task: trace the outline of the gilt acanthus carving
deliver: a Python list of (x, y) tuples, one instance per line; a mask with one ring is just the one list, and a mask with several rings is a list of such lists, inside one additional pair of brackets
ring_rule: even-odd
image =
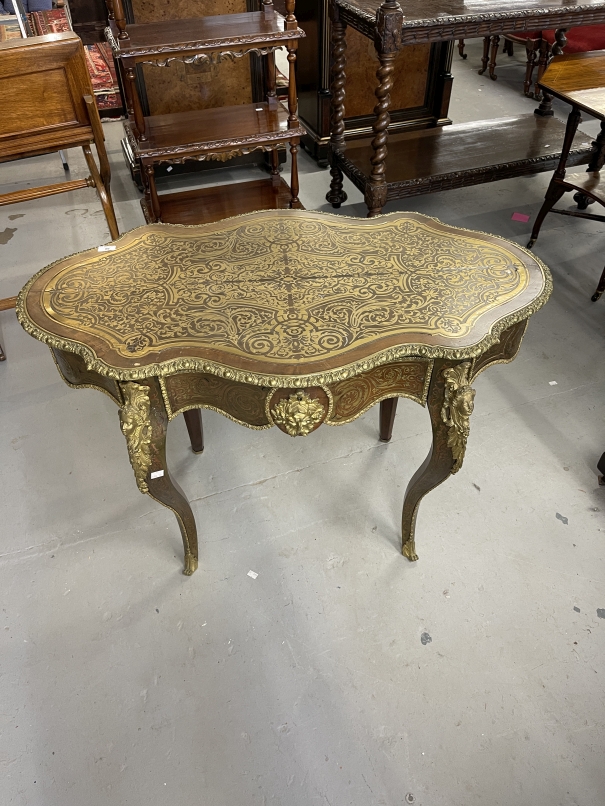
[(473, 412), (474, 404), (475, 390), (470, 386), (469, 377), (471, 362), (465, 362), (456, 366), (445, 369), (443, 373), (445, 380), (445, 394), (441, 414), (442, 420), (448, 427), (447, 445), (451, 449), (454, 460), (454, 465), (451, 472), (456, 473), (461, 468), (463, 461), (470, 429), (470, 416)]
[(271, 411), (272, 418), (276, 425), (287, 432), (291, 436), (306, 436), (323, 420), (326, 414), (326, 410), (323, 404), (315, 398), (311, 398), (304, 390), (293, 393), (287, 398), (281, 399)]
[(151, 463), (150, 448), (152, 428), (150, 420), (150, 402), (148, 386), (142, 385), (126, 381), (121, 387), (125, 402), (119, 413), (121, 429), (126, 439), (130, 461), (133, 468), (137, 485), (141, 493), (148, 493), (147, 476)]

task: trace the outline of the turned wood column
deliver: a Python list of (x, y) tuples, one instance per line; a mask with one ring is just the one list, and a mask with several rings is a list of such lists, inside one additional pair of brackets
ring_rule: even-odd
[(326, 200), (335, 208), (339, 208), (342, 202), (346, 201), (347, 195), (343, 189), (343, 174), (337, 163), (337, 154), (342, 154), (345, 149), (345, 125), (344, 121), (345, 109), (344, 105), (346, 77), (345, 73), (346, 63), (346, 23), (341, 21), (339, 11), (336, 5), (332, 0), (329, 11), (331, 23), (331, 50), (330, 83), (331, 100), (330, 115), (330, 130), (331, 134), (329, 156), (331, 179), (330, 189), (326, 195)]
[(387, 201), (386, 165), (388, 133), (390, 118), (389, 110), (391, 102), (390, 92), (393, 84), (396, 55), (401, 47), (401, 28), (404, 16), (397, 0), (385, 0), (377, 12), (377, 19), (375, 39), (375, 45), (380, 64), (376, 74), (378, 85), (375, 91), (377, 103), (374, 109), (375, 119), (373, 126), (372, 148), (374, 153), (371, 158), (372, 170), (365, 188), (364, 198), (368, 207), (368, 217), (378, 215)]
[[(568, 29), (564, 28), (558, 28), (555, 33), (555, 42), (552, 48), (552, 56), (563, 55), (563, 50), (567, 43), (567, 40), (565, 34)], [(543, 91), (541, 105), (533, 111), (537, 115), (546, 117), (554, 115), (552, 108), (552, 96), (545, 91)]]

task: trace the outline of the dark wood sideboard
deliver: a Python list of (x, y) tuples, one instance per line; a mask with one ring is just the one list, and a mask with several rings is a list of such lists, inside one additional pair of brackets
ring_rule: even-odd
[[(300, 42), (298, 52), (297, 84), (299, 97), (299, 118), (309, 134), (302, 141), (303, 146), (322, 165), (327, 165), (330, 134), (330, 26), (328, 14), (329, 0), (296, 0), (296, 14), (299, 25), (306, 32), (306, 38)], [(451, 69), (453, 42), (419, 43), (400, 51), (397, 56), (396, 70), (407, 78), (393, 87), (391, 98), (391, 130), (396, 131), (428, 128), (451, 123), (448, 113), (452, 82)], [(346, 107), (345, 134), (346, 140), (371, 134), (374, 118), (376, 73), (380, 65), (372, 42), (356, 30), (350, 30), (347, 42)], [(276, 7), (280, 9), (280, 1), (276, 0)]]

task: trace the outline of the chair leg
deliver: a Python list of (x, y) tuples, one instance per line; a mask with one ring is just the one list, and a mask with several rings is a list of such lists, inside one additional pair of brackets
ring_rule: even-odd
[(511, 58), (514, 54), (514, 44), (512, 40), (505, 38), (505, 40), (503, 48), (503, 52)]
[(526, 66), (526, 71), (524, 85), (524, 92), (525, 96), (530, 97), (530, 91), (533, 73), (538, 55), (539, 44), (534, 42), (533, 45), (526, 48), (527, 59)]
[(458, 42), (458, 49), (459, 55), (462, 59), (466, 60), (467, 58), (467, 54), (465, 54), (465, 40), (463, 39), (459, 39)]
[(478, 72), (481, 76), (486, 70), (488, 65), (489, 59), (489, 52), (491, 37), (487, 36), (488, 37), (484, 37), (483, 44), (482, 67)]
[(591, 298), (592, 301), (595, 302), (599, 299), (605, 290), (605, 269), (604, 269), (595, 292)]
[[(536, 88), (539, 83), (551, 58), (551, 46), (546, 40), (542, 40), (540, 46), (540, 54), (538, 62), (538, 70), (536, 82)], [(539, 89), (533, 93), (536, 100), (541, 100), (542, 96), (542, 93)]]
[(574, 137), (576, 133), (581, 119), (581, 115), (578, 107), (573, 106), (567, 121), (564, 141), (558, 166), (551, 180), (545, 196), (545, 200), (534, 224), (528, 248), (532, 247), (537, 239), (542, 224), (547, 214), (568, 189), (563, 183), (566, 171), (566, 163), (570, 152)]
[(497, 56), (499, 47), (500, 36), (494, 35), (491, 40), (491, 47), (489, 67), (489, 76), (491, 80), (497, 80), (497, 76), (495, 72)]
[(6, 357), (1, 344), (0, 345), (0, 361), (5, 361), (6, 359)]
[(99, 159), (100, 171), (101, 178), (108, 194), (110, 193), (111, 171), (105, 146), (104, 134), (97, 107), (93, 97), (86, 94), (83, 98), (87, 108), (89, 118), (93, 132), (94, 141)]
[(119, 238), (119, 232), (112, 201), (109, 191), (103, 183), (89, 145), (83, 147), (83, 151), (91, 174), (92, 180), (99, 196), (105, 215), (110, 232), (112, 240)]

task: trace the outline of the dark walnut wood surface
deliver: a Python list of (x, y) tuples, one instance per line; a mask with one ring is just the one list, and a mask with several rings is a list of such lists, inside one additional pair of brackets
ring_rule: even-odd
[(576, 106), (591, 115), (605, 120), (605, 50), (559, 56), (552, 60), (539, 83), (540, 87), (556, 97), (568, 103)]
[[(577, 5), (569, 0), (507, 0), (476, 0), (472, 2), (459, 2), (455, 0), (403, 0), (400, 4), (404, 17), (402, 25), (402, 44), (408, 44), (432, 41), (443, 41), (460, 37), (483, 36), (494, 33), (525, 31), (596, 24), (605, 22), (605, 2), (601, 0), (586, 0)], [(369, 35), (376, 23), (376, 13), (381, 5), (380, 0), (334, 0), (343, 13), (343, 19)]]
[(291, 386), (293, 377), (308, 383), (348, 377), (343, 369), (356, 363), (357, 372), (407, 356), (470, 358), (485, 352), (505, 329), (527, 317), (545, 302), (550, 292), (549, 272), (529, 251), (495, 236), (454, 228), (416, 213), (397, 213), (367, 220), (294, 210), (253, 213), (213, 224), (187, 228), (164, 224), (138, 228), (119, 239), (113, 252), (90, 250), (59, 261), (36, 275), (20, 293), (18, 309), (21, 322), (29, 332), (54, 347), (81, 354), (89, 366), (104, 375), (122, 380), (170, 374), (179, 369), (222, 373), (224, 377), (256, 384), (271, 376), (274, 384)]
[(135, 151), (143, 157), (153, 157), (155, 162), (159, 158), (177, 154), (181, 155), (187, 152), (214, 151), (218, 149), (249, 145), (263, 141), (286, 141), (305, 133), (299, 126), (294, 130), (288, 128), (288, 110), (279, 102), (275, 109), (270, 109), (267, 102), (151, 116), (145, 119), (146, 141), (135, 142)]
[[(218, 221), (234, 216), (261, 210), (288, 210), (291, 198), (291, 191), (286, 182), (280, 178), (276, 184), (270, 177), (256, 180), (219, 186), (197, 188), (193, 190), (159, 194), (162, 222), (167, 223), (193, 225)], [(153, 219), (152, 213), (148, 210), (144, 197), (141, 201), (146, 222), (151, 223)]]
[(183, 52), (190, 50), (202, 51), (207, 50), (237, 48), (246, 44), (282, 42), (303, 37), (305, 33), (300, 29), (286, 30), (284, 18), (276, 12), (273, 17), (268, 17), (262, 12), (246, 12), (246, 13), (204, 17), (127, 25), (129, 39), (119, 39), (117, 24), (112, 21), (109, 28), (111, 32), (110, 42), (116, 56), (143, 57), (153, 55)]
[[(389, 197), (397, 198), (543, 171), (554, 170), (558, 164), (566, 126), (555, 118), (540, 118), (531, 114), (493, 120), (479, 121), (442, 128), (390, 135), (388, 147), (389, 157), (386, 166), (386, 180), (389, 185)], [(347, 173), (362, 191), (370, 174), (373, 151), (370, 138), (349, 142), (344, 154), (337, 156), (338, 163), (347, 166)], [(590, 136), (579, 132), (568, 162), (569, 166), (587, 163), (592, 152)]]

